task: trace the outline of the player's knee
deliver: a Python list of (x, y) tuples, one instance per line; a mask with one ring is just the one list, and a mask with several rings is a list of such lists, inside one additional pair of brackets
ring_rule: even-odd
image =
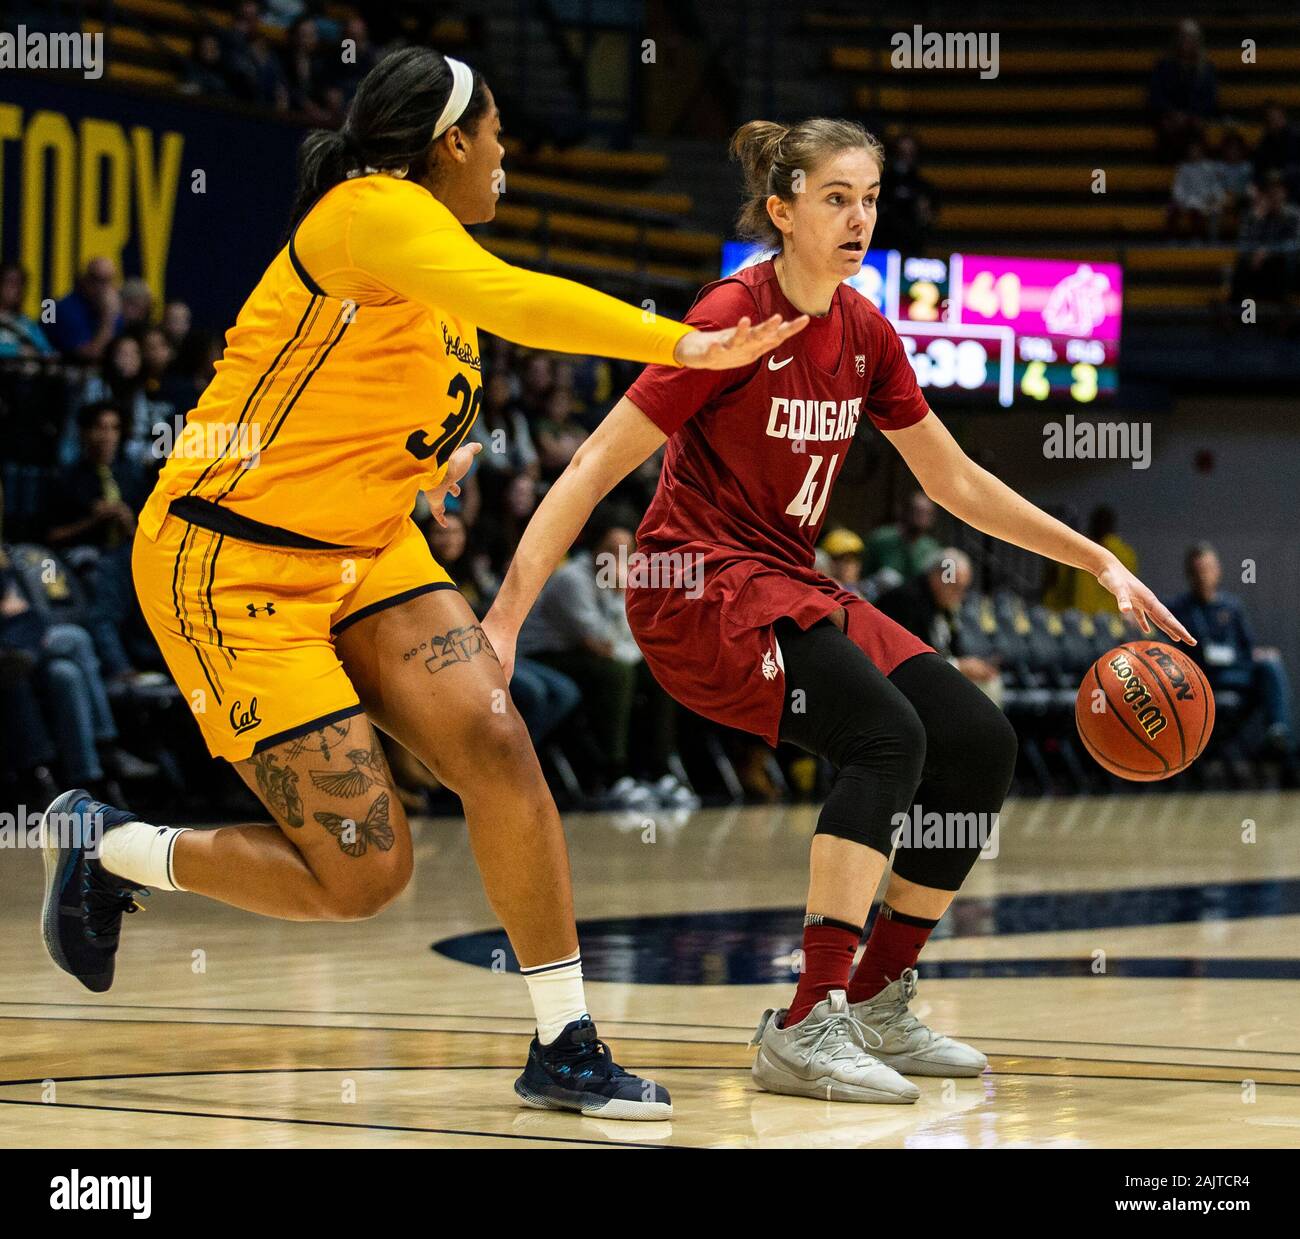
[(362, 881), (327, 883), (322, 890), (321, 919), (333, 921), (353, 921), (373, 918), (395, 901), (409, 883), (412, 871), (412, 861), (408, 849), (403, 854), (370, 869)]
[(532, 753), (531, 741), (524, 722), (513, 704), (501, 711), (480, 711), (463, 722), (457, 733), (454, 744), (443, 742), (433, 761), (435, 772), (448, 787), (460, 792), (466, 783), (487, 778), (513, 778)]
[(851, 728), (841, 748), (841, 757), (835, 763), (842, 768), (850, 766), (861, 768), (874, 778), (914, 790), (921, 778), (927, 752), (927, 734), (921, 719), (912, 704), (900, 695), (883, 708), (878, 706), (862, 713), (857, 725)]
[(890, 855), (896, 816), (911, 803), (921, 778), (926, 754), (926, 732), (915, 709), (902, 696), (882, 708), (878, 702), (875, 709), (850, 721), (831, 759), (839, 767), (830, 793), (819, 816), (817, 833), (837, 836)]
[(962, 770), (971, 783), (1008, 786), (1013, 775), (1018, 751), (1018, 740), (1015, 730), (1001, 709), (982, 692), (977, 691), (972, 703), (944, 736), (941, 753), (936, 754), (949, 767)]

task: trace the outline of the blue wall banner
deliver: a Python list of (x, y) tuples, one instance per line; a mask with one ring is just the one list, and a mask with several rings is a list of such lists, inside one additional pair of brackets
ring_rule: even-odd
[(305, 131), (301, 127), (204, 105), (179, 97), (154, 98), (55, 74), (9, 70), (0, 75), (0, 257), (23, 264), (30, 278), (27, 311), (38, 317), (41, 299), (63, 297), (89, 259), (105, 255), (116, 261), (123, 277), (144, 276), (158, 301), (180, 299), (190, 304), (197, 324), (224, 331), (283, 241), (294, 187), (296, 151)]

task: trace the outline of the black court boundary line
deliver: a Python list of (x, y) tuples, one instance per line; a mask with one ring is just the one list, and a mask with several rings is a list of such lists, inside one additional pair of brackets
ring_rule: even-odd
[[(81, 1110), (140, 1115), (226, 1120), (241, 1122), (274, 1123), (314, 1127), (340, 1128), (350, 1130), (404, 1132), (435, 1135), (446, 1135), (517, 1141), (535, 1141), (569, 1145), (576, 1144), (606, 1147), (647, 1149), (676, 1148), (702, 1148), (706, 1146), (669, 1145), (613, 1140), (597, 1140), (590, 1138), (495, 1133), (458, 1129), (427, 1128), (393, 1124), (370, 1124), (298, 1118), (128, 1107), (121, 1107), (83, 1103), (46, 1103), (34, 1100), (0, 1099), (0, 1104), (34, 1106), (49, 1110)], [(574, 1115), (579, 1118), (592, 1116)]]
[[(463, 1035), (483, 1031), (479, 1029), (447, 1029), (371, 1024), (303, 1023), (278, 1021), (202, 1020), (170, 1020), (153, 1018), (116, 1019), (91, 1015), (12, 1015), (0, 1011), (0, 1020), (34, 1021), (41, 1020), (131, 1024), (148, 1023), (222, 1027), (284, 1028), (349, 1031), (375, 1031), (430, 1034), (447, 1033)], [(1200, 1045), (1189, 1046), (988, 1035), (960, 1034), (961, 1038), (989, 1042), (1185, 1051), (1240, 1055), (1251, 1054), (1300, 1058), (1300, 1051), (1229, 1049)], [(628, 1027), (717, 1029), (750, 1034), (751, 1025), (697, 1024), (624, 1019), (608, 1023)], [(145, 1011), (193, 1011), (202, 1013), (229, 1014), (278, 1011), (272, 1008), (232, 1008), (160, 1007), (143, 1004), (111, 1004), (111, 1009)], [(376, 1019), (388, 1015), (424, 1018), (531, 1022), (530, 1017), (407, 1012), (375, 1012)], [(737, 1045), (741, 1042), (631, 1035), (621, 1039), (654, 1040), (667, 1044), (712, 1045)], [(0, 999), (0, 1008), (7, 1006), (79, 1008), (95, 1008), (91, 1004), (26, 1002)], [(283, 1009), (284, 1014), (351, 1015), (373, 1014), (368, 1012), (323, 1012), (304, 1009)], [(532, 1036), (532, 1030), (493, 1030), (494, 1035)]]
[[(393, 1065), (376, 1066), (247, 1067), (188, 1071), (136, 1072), (115, 1074), (0, 1080), (0, 1089), (54, 1083), (103, 1083), (120, 1081), (290, 1074), (358, 1074), (383, 1072), (518, 1071), (517, 1066), (473, 1064), (425, 1065)], [(1239, 1086), (1240, 1080), (1221, 1080), (1198, 1077), (1084, 1074), (1069, 1072), (1046, 1073), (1009, 1070), (991, 1070), (986, 1074), (997, 1078), (1134, 1080), (1153, 1083), (1185, 1082)], [(1051, 1063), (1065, 1061), (1071, 1057), (1077, 1062), (1116, 1066), (1121, 1065), (1228, 1071), (1239, 1070), (1235, 1065), (1207, 1064), (1142, 1060), (1088, 1059), (1074, 1056), (1028, 1055), (1001, 1055), (1032, 1062)], [(657, 1071), (712, 1071), (724, 1073), (749, 1072), (750, 1067), (733, 1065), (638, 1063), (638, 1069)], [(1300, 1088), (1300, 1082), (1266, 1081), (1262, 1087)], [(980, 1079), (985, 1073), (981, 1072), (977, 1077), (918, 1077), (928, 1079)], [(0, 1098), (6, 1104), (25, 1104), (12, 1099)], [(1259, 1070), (1285, 1070), (1264, 1067)]]

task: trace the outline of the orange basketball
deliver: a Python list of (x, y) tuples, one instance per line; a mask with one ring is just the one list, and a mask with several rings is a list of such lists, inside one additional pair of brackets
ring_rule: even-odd
[(1202, 752), (1213, 728), (1215, 715), (1213, 693), (1198, 665), (1178, 647), (1158, 641), (1133, 642), (1114, 648), (1097, 660), (1084, 678), (1077, 695), (1075, 710), (1076, 724), (1083, 743), (1096, 762), (1115, 775), (1135, 782), (1166, 779), (1184, 770)]

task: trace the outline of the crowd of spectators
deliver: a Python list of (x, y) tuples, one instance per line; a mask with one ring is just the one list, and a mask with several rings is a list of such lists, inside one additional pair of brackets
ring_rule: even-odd
[[(10, 783), (45, 791), (54, 782), (87, 784), (120, 801), (125, 783), (156, 777), (154, 754), (133, 753), (117, 707), (130, 693), (170, 682), (135, 601), (129, 561), (136, 516), (174, 439), (211, 376), (220, 343), (192, 326), (184, 303), (156, 307), (143, 282), (120, 283), (111, 263), (94, 259), (45, 324), (24, 314), (24, 272), (11, 265), (0, 270), (0, 397), (6, 485), (13, 469), (41, 475), (40, 503), (5, 496), (5, 515), (19, 534), (0, 529), (0, 771)], [(512, 694), (553, 777), (592, 802), (634, 809), (695, 804), (678, 733), (694, 725), (651, 677), (627, 626), (622, 592), (637, 525), (655, 490), (661, 453), (620, 484), (593, 517), (573, 553), (547, 584), (521, 635)], [(487, 613), (535, 506), (635, 372), (619, 363), (530, 352), (487, 336), (480, 341), (485, 400), (471, 434), (483, 447), (440, 525), (420, 503), (414, 514), (436, 555), (480, 617)], [(975, 573), (967, 555), (943, 543), (935, 505), (920, 491), (904, 496), (894, 521), (862, 532), (839, 525), (828, 528), (817, 553), (822, 570), (923, 638), (999, 702), (1005, 676), (996, 661), (967, 647), (960, 616)], [(1289, 690), (1277, 652), (1256, 648), (1240, 601), (1219, 593), (1212, 550), (1201, 547), (1189, 561), (1188, 624), (1201, 624), (1207, 635), (1197, 651), (1213, 684), (1234, 689), (1259, 716), (1270, 749), (1293, 761)], [(1105, 611), (1111, 600), (1086, 573), (1063, 571), (1041, 600), (1059, 609)], [(59, 407), (25, 399), (14, 377), (48, 364), (58, 368), (68, 398)], [(394, 769), (411, 807), (419, 810), (438, 785), (413, 757), (391, 746)], [(1136, 570), (1136, 555), (1118, 534), (1113, 510), (1098, 509), (1087, 531)], [(761, 747), (733, 734), (728, 743), (745, 749), (736, 764), (751, 791), (767, 791)]]
[(1175, 165), (1166, 216), (1167, 236), (1176, 243), (1235, 242), (1238, 252), (1231, 275), (1230, 299), (1280, 302), (1300, 291), (1300, 155), (1300, 132), (1279, 100), (1264, 104), (1262, 131), (1253, 149), (1239, 126), (1242, 118), (1226, 116), (1220, 108), (1216, 75), (1197, 22), (1186, 20), (1179, 25), (1171, 51), (1155, 66), (1150, 87), (1150, 112), (1160, 156)]
[(364, 18), (356, 14), (341, 21), (298, 0), (273, 0), (266, 4), (245, 0), (237, 6), (230, 26), (205, 29), (195, 34), (180, 88), (184, 93), (220, 98), (227, 97), (297, 116), (315, 126), (337, 126), (361, 79), (380, 57)]

